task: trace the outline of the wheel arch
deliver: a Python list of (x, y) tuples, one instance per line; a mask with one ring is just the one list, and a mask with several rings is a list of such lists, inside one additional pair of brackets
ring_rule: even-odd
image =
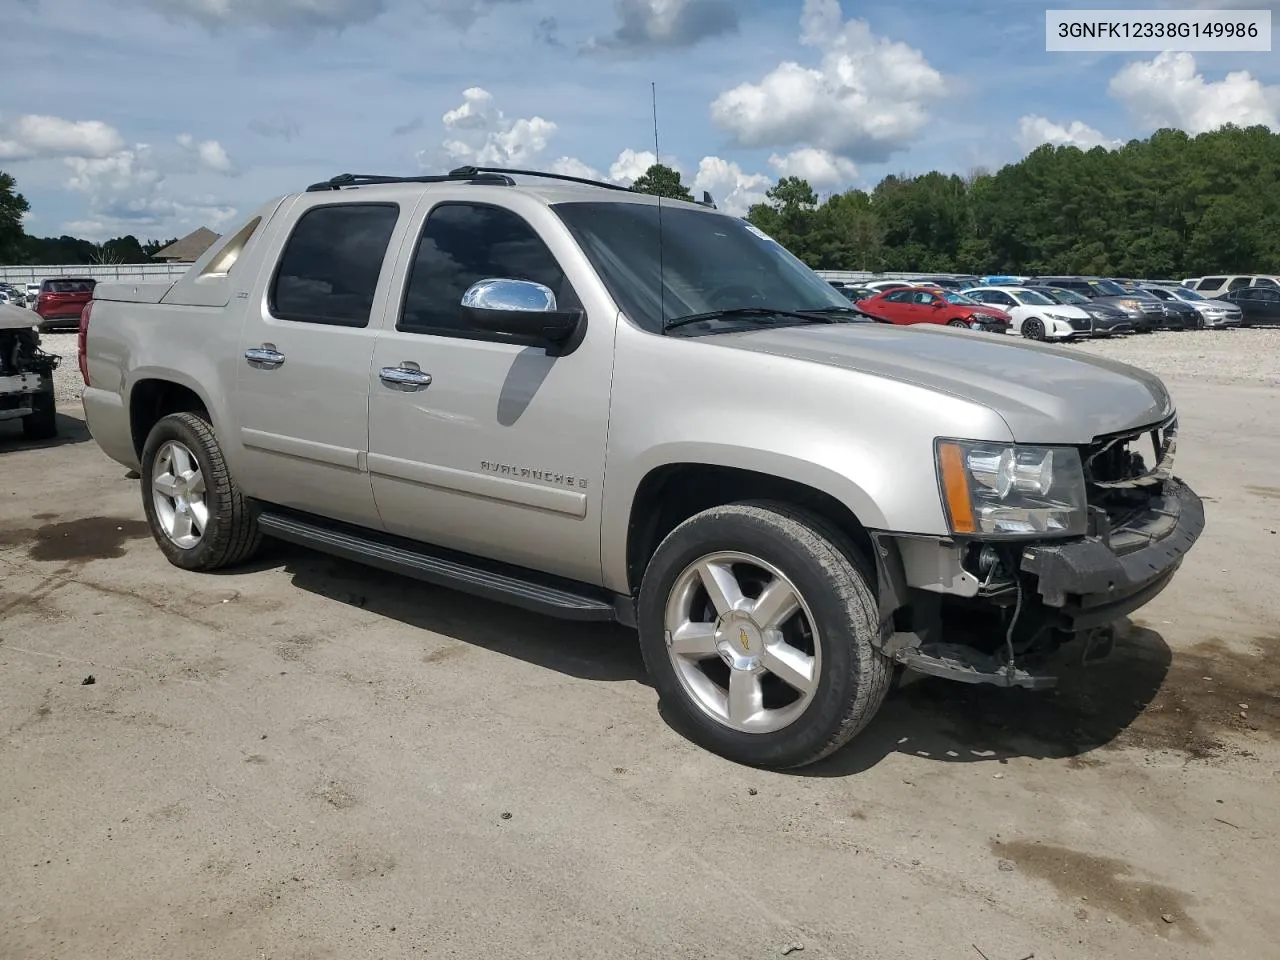
[(147, 437), (157, 421), (170, 414), (181, 412), (192, 412), (201, 414), (212, 421), (213, 409), (202, 389), (192, 381), (170, 371), (144, 371), (138, 373), (129, 388), (127, 404), (131, 438), (134, 450), (140, 461)]

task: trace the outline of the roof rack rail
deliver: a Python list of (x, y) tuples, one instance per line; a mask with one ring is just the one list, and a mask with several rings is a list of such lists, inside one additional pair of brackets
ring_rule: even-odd
[[(493, 167), (461, 166), (444, 175), (396, 176), (353, 174), (341, 174), (307, 187), (305, 192), (316, 192), (368, 185), (386, 184), (463, 182), (479, 184), (515, 186), (516, 182), (512, 176), (527, 176), (573, 183), (624, 192), (632, 192), (632, 188), (613, 183), (558, 173), (525, 169)], [(694, 202), (716, 210), (716, 205), (709, 191), (704, 190), (702, 200)]]
[(316, 192), (368, 185), (411, 183), (427, 183), (466, 182), (514, 186), (515, 182), (512, 178), (488, 173), (477, 173), (471, 168), (461, 168), (446, 175), (396, 176), (353, 174), (348, 173), (335, 176), (326, 181), (313, 184), (306, 188), (306, 192)]

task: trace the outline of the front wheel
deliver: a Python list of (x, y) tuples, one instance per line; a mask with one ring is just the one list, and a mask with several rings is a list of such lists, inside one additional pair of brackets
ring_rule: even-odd
[(946, 324), (951, 327), (956, 327), (965, 329), (969, 329), (969, 324), (965, 321), (961, 319), (953, 319)]
[(872, 575), (860, 553), (819, 518), (779, 503), (737, 503), (705, 510), (679, 525), (658, 547), (644, 574), (638, 609), (639, 636), (647, 669), (662, 701), (696, 743), (731, 760), (766, 768), (793, 768), (819, 760), (841, 747), (870, 721), (882, 704), (893, 674), (891, 662), (879, 653), (880, 627)]
[(210, 423), (197, 413), (185, 412), (164, 416), (152, 429), (143, 448), (141, 482), (145, 514), (156, 543), (172, 564), (187, 570), (210, 571), (246, 560), (256, 552), (262, 540), (254, 513), (232, 478)]
[(1036, 318), (1028, 318), (1022, 325), (1021, 332), (1024, 337), (1032, 340), (1043, 341), (1046, 335), (1043, 322)]

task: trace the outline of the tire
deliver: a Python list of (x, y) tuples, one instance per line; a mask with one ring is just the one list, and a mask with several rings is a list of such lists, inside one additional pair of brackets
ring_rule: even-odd
[(961, 328), (965, 329), (969, 329), (969, 324), (960, 319), (953, 319), (947, 323), (948, 326)]
[(52, 439), (58, 435), (55, 396), (52, 386), (33, 396), (32, 413), (22, 419), (23, 437), (28, 440), (38, 441)]
[[(255, 512), (232, 478), (210, 423), (200, 414), (184, 412), (167, 415), (157, 422), (147, 437), (142, 456), (141, 483), (142, 498), (147, 520), (158, 546), (172, 564), (186, 570), (210, 571), (246, 561), (259, 549), (262, 539)], [(175, 450), (175, 446), (183, 448), (199, 472), (204, 523), (197, 539), (189, 543), (199, 523), (190, 520), (191, 536), (176, 539), (167, 529), (158, 501), (161, 497), (156, 488), (156, 477), (173, 479), (179, 473), (177, 460), (170, 456)], [(194, 486), (184, 497), (192, 505), (197, 495)], [(186, 515), (199, 514), (194, 506), (189, 506)]]
[[(893, 663), (878, 652), (881, 631), (869, 562), (837, 531), (818, 517), (780, 503), (746, 502), (711, 508), (681, 523), (658, 546), (643, 576), (638, 607), (639, 637), (648, 673), (677, 729), (704, 748), (736, 762), (757, 767), (780, 769), (801, 767), (833, 753), (864, 728), (880, 708), (893, 677)], [(764, 630), (750, 618), (726, 624), (712, 607), (698, 563), (706, 561), (722, 570), (741, 571), (745, 606), (764, 591), (747, 589), (752, 571), (770, 573), (733, 557), (766, 563), (799, 598), (795, 612), (779, 618), (766, 646)], [(686, 625), (699, 633), (696, 653), (682, 657), (666, 642), (681, 610), (701, 608), (704, 612)], [(745, 675), (755, 676), (756, 699), (745, 698), (750, 710), (734, 719), (729, 691), (732, 677)], [(792, 676), (804, 680), (805, 694), (762, 663), (803, 663)], [(751, 634), (756, 664), (746, 652)], [(808, 658), (800, 648), (806, 639), (812, 643)], [(789, 694), (795, 701), (777, 706)]]
[(1044, 341), (1046, 336), (1043, 322), (1037, 318), (1030, 318), (1023, 322), (1021, 329), (1022, 335), (1026, 338), (1038, 341)]

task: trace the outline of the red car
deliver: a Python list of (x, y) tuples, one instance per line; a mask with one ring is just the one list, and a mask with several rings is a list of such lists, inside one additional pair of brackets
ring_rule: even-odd
[(91, 300), (97, 280), (90, 278), (59, 277), (42, 281), (34, 309), (41, 319), (39, 325), (41, 331), (64, 325), (71, 328), (78, 327), (80, 315), (84, 307)]
[(1011, 318), (1007, 313), (953, 291), (922, 287), (896, 288), (857, 302), (860, 311), (878, 321), (898, 325), (928, 323), (1001, 333), (1007, 332), (1011, 324)]

